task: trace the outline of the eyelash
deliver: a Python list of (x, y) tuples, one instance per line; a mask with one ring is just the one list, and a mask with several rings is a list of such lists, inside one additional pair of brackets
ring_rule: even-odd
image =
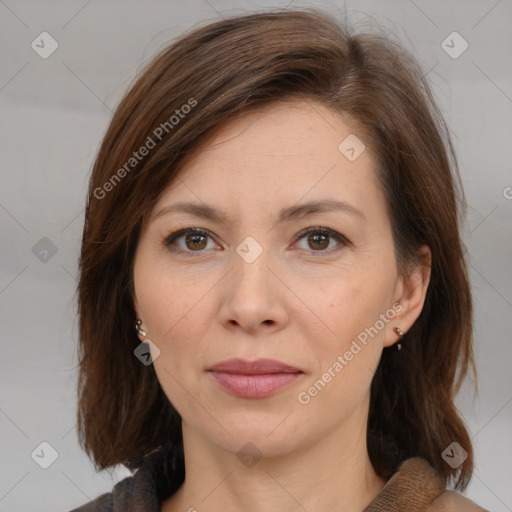
[[(173, 232), (163, 238), (163, 245), (173, 252), (189, 255), (192, 257), (202, 256), (205, 250), (192, 251), (179, 249), (171, 246), (174, 245), (175, 241), (184, 236), (190, 234), (201, 235), (209, 238), (213, 238), (210, 231), (204, 229), (193, 227), (186, 227)], [(314, 233), (328, 236), (335, 239), (340, 243), (341, 247), (351, 245), (351, 242), (346, 237), (331, 229), (320, 226), (306, 228), (297, 234), (294, 243), (300, 240), (310, 233)], [(324, 250), (310, 251), (314, 254), (318, 252), (320, 257), (322, 253), (331, 254), (339, 250), (339, 247), (331, 250)]]

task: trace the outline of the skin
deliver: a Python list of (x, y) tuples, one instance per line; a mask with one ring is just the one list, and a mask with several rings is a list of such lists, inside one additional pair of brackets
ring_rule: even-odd
[[(162, 388), (182, 417), (187, 479), (177, 492), (162, 504), (162, 511), (297, 511), (362, 511), (384, 487), (385, 481), (376, 475), (367, 454), (366, 435), (370, 385), (383, 349), (399, 341), (394, 326), (407, 332), (421, 312), (430, 276), (430, 250), (422, 246), (426, 264), (407, 278), (399, 275), (396, 264), (390, 220), (373, 168), (375, 162), (368, 147), (352, 162), (337, 149), (341, 141), (356, 130), (339, 115), (314, 102), (295, 100), (275, 103), (258, 112), (250, 112), (224, 125), (194, 153), (177, 178), (161, 195), (141, 233), (135, 257), (134, 274), (134, 307), (147, 336), (161, 352), (153, 364)], [(241, 398), (228, 395), (205, 370), (213, 364), (235, 357), (247, 359), (272, 358), (303, 369), (304, 375), (291, 386), (265, 398)], [(358, 335), (394, 307), (402, 307), (337, 374), (307, 404), (299, 403), (298, 394), (309, 389), (349, 348)], [(277, 223), (279, 209), (323, 198), (346, 201), (363, 212), (366, 220), (342, 211), (324, 212)], [(204, 202), (225, 212), (231, 219), (225, 223), (177, 212), (157, 213), (176, 201)], [(194, 226), (211, 232), (206, 238), (180, 237), (172, 247), (162, 243), (171, 232)], [(250, 235), (264, 251), (250, 264), (235, 250)], [(303, 228), (324, 226), (346, 237), (350, 242), (345, 245), (334, 237), (297, 236)], [(237, 454), (247, 442), (256, 446), (262, 456), (251, 467), (242, 463)], [(187, 252), (172, 252), (173, 247)]]

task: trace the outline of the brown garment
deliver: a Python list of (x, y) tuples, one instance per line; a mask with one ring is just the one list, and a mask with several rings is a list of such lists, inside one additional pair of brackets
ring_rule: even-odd
[(402, 463), (399, 469), (388, 481), (385, 486), (364, 512), (489, 512), (456, 492), (445, 490), (444, 482), (426, 460), (421, 458), (411, 458)]
[[(489, 512), (459, 494), (446, 490), (442, 480), (426, 460), (419, 458), (412, 458), (405, 461), (390, 479), (382, 490), (363, 512)], [(145, 463), (133, 476), (124, 479), (116, 484), (111, 493), (107, 493), (70, 512), (161, 512), (161, 503), (175, 492), (182, 483), (182, 478), (173, 478), (165, 459), (167, 453), (159, 452)]]

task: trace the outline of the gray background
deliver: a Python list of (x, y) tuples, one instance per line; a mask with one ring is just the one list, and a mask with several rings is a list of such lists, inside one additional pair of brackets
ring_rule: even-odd
[[(0, 406), (0, 511), (66, 511), (110, 490), (115, 482), (129, 474), (123, 467), (114, 472), (113, 480), (106, 472), (97, 474), (78, 445), (75, 428), (76, 338), (75, 280), (87, 179), (98, 146), (117, 102), (140, 66), (168, 41), (190, 27), (225, 16), (285, 4), (277, 2), (236, 2), (229, 0), (143, 1), (0, 1), (0, 53), (1, 158), (0, 223), (2, 234), (0, 276), (1, 373)], [(466, 494), (493, 512), (512, 511), (512, 381), (511, 377), (512, 259), (511, 226), (512, 200), (511, 145), (512, 101), (511, 65), (512, 58), (511, 0), (453, 1), (368, 1), (292, 3), (298, 6), (320, 6), (341, 16), (345, 6), (351, 21), (361, 28), (369, 16), (395, 33), (419, 60), (430, 80), (454, 138), (469, 206), (463, 235), (469, 250), (475, 305), (475, 338), (480, 391), (476, 398), (467, 384), (457, 401), (469, 425), (476, 451), (476, 472)], [(60, 46), (51, 56), (44, 60), (30, 46), (43, 30), (49, 32)], [(447, 54), (440, 43), (455, 30), (468, 42), (469, 48), (456, 59)], [(39, 462), (49, 461), (50, 449), (37, 447), (46, 440), (59, 455), (48, 469), (42, 469), (31, 456), (35, 449)]]

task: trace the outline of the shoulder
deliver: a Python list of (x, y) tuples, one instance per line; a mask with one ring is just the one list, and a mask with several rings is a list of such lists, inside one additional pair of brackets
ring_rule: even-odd
[(120, 510), (124, 510), (124, 507), (134, 499), (134, 485), (135, 479), (134, 475), (129, 477), (125, 478), (114, 485), (112, 492), (109, 492), (102, 494), (93, 500), (81, 506), (70, 511), (71, 512), (116, 512)]
[(174, 493), (184, 480), (184, 463), (179, 452), (169, 449), (161, 449), (152, 452), (144, 457), (144, 463), (136, 470), (134, 475), (127, 477), (115, 484), (111, 492), (102, 494), (94, 500), (74, 509), (69, 512), (126, 512), (133, 509), (142, 512), (159, 512), (162, 500), (168, 498)]
[[(102, 494), (93, 500), (69, 512), (115, 512), (128, 510), (128, 505), (140, 498), (153, 498), (152, 493), (153, 489), (149, 489), (149, 497), (147, 494), (148, 489), (144, 489), (142, 493), (135, 485), (141, 478), (137, 478), (133, 476), (125, 478), (114, 485), (112, 492)], [(135, 475), (143, 476), (140, 471)], [(154, 510), (149, 508), (146, 510)]]
[[(425, 505), (424, 512), (486, 512), (486, 510), (462, 495), (454, 491), (446, 490), (444, 482), (440, 478), (431, 465), (424, 459), (417, 457), (405, 461), (402, 465), (399, 472), (402, 476), (403, 482), (410, 481), (421, 483), (423, 489), (430, 487), (430, 492), (425, 493)], [(427, 486), (424, 482), (428, 482)]]
[(480, 507), (470, 500), (455, 492), (446, 490), (444, 481), (429, 463), (423, 458), (415, 457), (404, 461), (379, 494), (365, 510), (365, 512), (401, 512), (405, 510), (412, 510), (426, 512), (484, 512), (487, 510)]
[(441, 495), (432, 502), (425, 510), (425, 512), (488, 512), (487, 510), (481, 507), (472, 501), (457, 493), (452, 491), (444, 491)]
[(105, 493), (99, 496), (95, 499), (81, 506), (70, 511), (71, 512), (113, 512), (113, 496), (111, 492), (108, 493)]

